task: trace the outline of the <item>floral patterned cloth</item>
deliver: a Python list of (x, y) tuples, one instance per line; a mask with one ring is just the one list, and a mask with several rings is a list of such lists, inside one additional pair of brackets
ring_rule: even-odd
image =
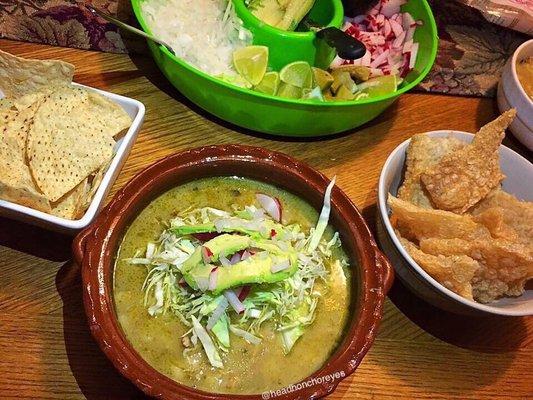
[[(528, 39), (525, 35), (489, 23), (476, 10), (450, 0), (430, 0), (438, 24), (440, 40), (437, 62), (428, 77), (417, 89), (424, 91), (457, 95), (493, 96), (504, 64), (519, 44)], [(0, 0), (0, 37), (67, 47), (114, 52), (127, 52), (126, 48), (116, 28), (102, 19), (94, 16), (83, 7), (83, 3), (89, 3), (115, 16), (120, 5), (120, 18), (131, 19), (131, 13), (128, 0), (91, 0), (87, 1), (65, 0)]]

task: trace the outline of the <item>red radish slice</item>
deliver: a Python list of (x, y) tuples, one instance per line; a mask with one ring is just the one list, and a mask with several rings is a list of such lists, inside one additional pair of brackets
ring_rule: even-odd
[(240, 260), (243, 261), (250, 257), (251, 257), (252, 254), (247, 250), (245, 250), (242, 254)]
[(230, 260), (230, 264), (232, 265), (237, 263), (241, 261), (242, 260), (241, 255), (238, 251), (237, 253), (233, 254), (233, 255)]
[(419, 45), (418, 43), (414, 43), (412, 46), (411, 51), (409, 65), (409, 69), (414, 69), (416, 61)]
[(230, 289), (231, 290), (227, 290), (223, 293), (228, 302), (232, 307), (238, 314), (244, 312), (245, 308), (241, 301), (239, 299), (237, 295), (234, 291)]
[(181, 287), (185, 288), (189, 287), (189, 286), (183, 277), (178, 281), (178, 283)]
[(218, 236), (219, 236), (219, 233), (217, 232), (206, 232), (204, 233), (198, 233), (192, 234), (193, 237), (202, 242), (206, 242), (213, 239)]
[(282, 213), (282, 209), (281, 204), (278, 199), (265, 194), (259, 193), (255, 196), (262, 207), (267, 213), (269, 215), (277, 222), (281, 222)]
[(209, 281), (208, 290), (212, 291), (216, 289), (217, 282), (218, 276), (218, 268), (214, 268), (211, 272), (209, 276)]
[(212, 261), (211, 258), (213, 255), (212, 251), (207, 247), (203, 245), (201, 251), (203, 260), (205, 264), (209, 264)]
[(246, 285), (242, 287), (241, 287), (238, 294), (238, 297), (241, 302), (245, 300), (249, 294), (252, 286)]

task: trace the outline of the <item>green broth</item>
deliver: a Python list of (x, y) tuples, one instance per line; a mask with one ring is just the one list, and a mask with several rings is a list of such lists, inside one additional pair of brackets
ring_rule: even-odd
[[(114, 278), (114, 291), (115, 305), (119, 321), (127, 338), (140, 355), (154, 368), (178, 382), (207, 391), (227, 393), (258, 393), (283, 387), (301, 380), (320, 368), (336, 348), (343, 336), (350, 310), (350, 287), (351, 273), (349, 269), (338, 267), (330, 272), (327, 286), (318, 282), (316, 289), (323, 293), (317, 308), (316, 318), (288, 355), (284, 354), (279, 335), (273, 329), (272, 324), (265, 324), (261, 329), (262, 342), (254, 346), (233, 335), (231, 347), (227, 354), (223, 354), (224, 368), (219, 370), (211, 366), (200, 347), (185, 357), (180, 337), (189, 329), (170, 313), (151, 318), (143, 304), (143, 294), (141, 287), (148, 271), (144, 266), (127, 264), (123, 259), (133, 256), (137, 250), (143, 250), (147, 242), (157, 239), (164, 228), (164, 223), (186, 208), (213, 207), (230, 211), (233, 204), (241, 207), (255, 203), (255, 193), (260, 192), (279, 197), (282, 203), (284, 224), (299, 223), (305, 231), (315, 225), (318, 218), (318, 212), (301, 199), (287, 192), (266, 184), (246, 179), (219, 177), (190, 182), (166, 192), (151, 203), (137, 216), (127, 231), (118, 253)], [(335, 257), (348, 259), (342, 249), (336, 249)], [(331, 238), (333, 232), (329, 226), (326, 235)]]

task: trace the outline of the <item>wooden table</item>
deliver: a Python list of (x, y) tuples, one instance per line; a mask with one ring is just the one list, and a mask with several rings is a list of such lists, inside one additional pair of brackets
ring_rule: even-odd
[[(352, 133), (325, 139), (305, 141), (268, 137), (244, 131), (220, 121), (191, 104), (166, 82), (149, 57), (106, 54), (0, 40), (0, 49), (22, 56), (34, 58), (59, 58), (75, 64), (77, 82), (138, 99), (146, 105), (146, 119), (136, 143), (113, 189), (119, 189), (137, 172), (162, 157), (191, 147), (223, 143), (240, 143), (261, 146), (284, 152), (303, 160), (331, 177), (337, 175), (337, 183), (351, 198), (363, 213), (372, 229), (374, 225), (377, 179), (386, 157), (397, 145), (414, 134), (428, 130), (453, 129), (475, 132), (480, 126), (494, 118), (496, 111), (494, 100), (408, 93), (379, 118)], [(79, 267), (71, 261), (70, 238), (4, 219), (0, 219), (0, 398), (62, 398), (66, 399), (139, 398), (142, 394), (116, 371), (100, 351), (90, 335), (82, 306), (82, 292)], [(355, 374), (342, 382), (331, 399), (371, 399), (403, 398), (407, 399), (494, 398), (524, 399), (533, 396), (533, 318), (494, 318), (474, 319), (447, 314), (424, 303), (396, 282), (386, 302), (382, 325), (374, 345)], [(505, 143), (524, 154), (528, 152), (509, 136)]]

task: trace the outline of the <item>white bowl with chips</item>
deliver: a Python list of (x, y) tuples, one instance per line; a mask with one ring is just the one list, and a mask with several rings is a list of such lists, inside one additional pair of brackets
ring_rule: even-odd
[(89, 87), (76, 83), (71, 85), (96, 92), (121, 106), (132, 119), (132, 123), (126, 133), (117, 139), (114, 148), (114, 156), (102, 179), (100, 184), (83, 216), (75, 220), (66, 219), (11, 202), (0, 199), (0, 216), (21, 221), (55, 231), (74, 234), (90, 224), (104, 205), (104, 201), (129, 154), (144, 120), (145, 108), (142, 103), (134, 99)]
[[(397, 275), (404, 285), (419, 297), (431, 304), (444, 310), (460, 314), (473, 315), (483, 315), (492, 314), (508, 316), (518, 316), (533, 315), (533, 289), (526, 290), (523, 295), (513, 298), (503, 298), (488, 304), (483, 304), (463, 298), (445, 287), (433, 278), (415, 262), (401, 244), (390, 221), (390, 209), (387, 202), (387, 198), (389, 194), (396, 196), (403, 178), (405, 165), (406, 151), (411, 140), (406, 140), (395, 149), (389, 156), (384, 165), (380, 176), (378, 188), (378, 211), (377, 215), (378, 239), (382, 249), (389, 258), (395, 268)], [(502, 184), (503, 190), (514, 195), (520, 200), (533, 201), (533, 185), (525, 184), (533, 181), (533, 164), (512, 150), (502, 145), (500, 149), (500, 167), (506, 177)], [(457, 131), (441, 130), (426, 133), (432, 137), (446, 137), (451, 136), (470, 143), (475, 135), (469, 133)]]

